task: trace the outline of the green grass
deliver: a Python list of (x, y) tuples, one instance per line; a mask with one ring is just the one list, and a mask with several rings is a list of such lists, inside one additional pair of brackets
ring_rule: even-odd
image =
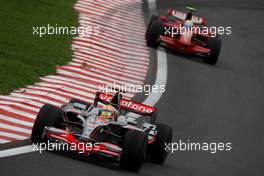
[(74, 11), (73, 6), (76, 0), (0, 0), (0, 50), (0, 94), (7, 94), (13, 90), (28, 85), (32, 84), (38, 81), (39, 77), (55, 73), (55, 66), (64, 64), (71, 59), (71, 52), (70, 45), (73, 35), (46, 35), (40, 38), (38, 35), (33, 35), (33, 27), (40, 26), (47, 26), (47, 24), (54, 26), (57, 24), (59, 26), (78, 26), (77, 13)]

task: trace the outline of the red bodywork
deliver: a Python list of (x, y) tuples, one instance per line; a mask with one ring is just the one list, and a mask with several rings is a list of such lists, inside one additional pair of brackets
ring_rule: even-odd
[[(46, 130), (46, 134), (45, 135), (50, 139), (51, 139), (69, 144), (70, 147), (71, 145), (73, 149), (74, 148), (75, 153), (82, 155), (87, 155), (99, 153), (102, 153), (112, 157), (119, 157), (121, 153), (121, 149), (120, 151), (116, 150), (115, 152), (112, 148), (105, 146), (107, 145), (107, 141), (103, 144), (97, 143), (99, 144), (93, 145), (91, 144), (93, 143), (84, 143), (83, 141), (81, 142), (75, 139), (74, 135), (69, 132), (70, 131), (64, 130), (64, 132), (60, 133), (50, 130)], [(84, 144), (89, 144), (89, 146), (84, 147), (83, 143)], [(108, 143), (109, 145), (113, 145), (114, 144)]]
[[(173, 49), (179, 52), (190, 55), (202, 54), (210, 54), (210, 49), (203, 45), (199, 42), (192, 40), (193, 36), (194, 35), (198, 36), (204, 40), (202, 41), (207, 41), (209, 37), (210, 38), (211, 34), (209, 32), (208, 34), (198, 33), (193, 29), (192, 28), (192, 33), (180, 34), (172, 37), (171, 35), (161, 35), (159, 39), (161, 43), (162, 43), (167, 47), (171, 49)], [(160, 20), (164, 22), (164, 27), (171, 28), (178, 28), (182, 27), (183, 22), (186, 17), (186, 13), (180, 12), (172, 9), (168, 9), (167, 14), (167, 16), (159, 16)], [(206, 25), (207, 22), (205, 18), (200, 18), (196, 16), (192, 16), (192, 20), (194, 25), (193, 27), (198, 27), (198, 25), (202, 26)], [(176, 20), (171, 21), (169, 17), (169, 16), (173, 16)]]
[[(77, 136), (72, 133), (70, 127), (66, 127), (65, 130), (52, 127), (46, 127), (44, 135), (50, 140), (55, 141), (58, 143), (66, 143), (70, 146), (75, 146), (75, 153), (87, 156), (91, 154), (100, 154), (105, 155), (111, 158), (119, 159), (122, 150), (119, 146), (108, 141), (96, 143), (96, 145), (93, 145), (87, 148), (79, 144), (85, 144), (83, 143), (92, 144), (93, 140), (87, 139), (79, 140)], [(125, 99), (121, 99), (120, 104), (121, 105), (120, 109), (125, 110), (139, 114), (147, 116), (151, 116), (152, 114), (156, 112), (156, 108), (130, 100)], [(96, 95), (95, 101), (97, 101), (106, 104), (110, 102), (113, 96), (113, 95), (101, 92)], [(154, 143), (156, 138), (155, 134), (149, 134), (148, 141), (148, 146)], [(91, 132), (90, 137), (92, 139), (95, 134), (103, 128), (100, 126)], [(144, 131), (136, 127), (128, 124), (123, 127), (132, 130), (137, 130)], [(78, 114), (77, 109), (72, 109), (69, 111)]]

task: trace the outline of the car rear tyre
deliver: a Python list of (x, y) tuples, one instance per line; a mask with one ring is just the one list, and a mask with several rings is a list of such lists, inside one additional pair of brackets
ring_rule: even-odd
[(145, 38), (146, 40), (149, 32), (150, 27), (154, 21), (159, 20), (159, 16), (154, 14), (155, 15), (152, 15), (149, 21), (147, 29), (145, 36)]
[(163, 164), (167, 157), (168, 153), (165, 149), (166, 145), (164, 144), (168, 144), (171, 143), (172, 137), (172, 128), (166, 125), (162, 124), (156, 124), (157, 128), (157, 136), (154, 143), (149, 145), (148, 152), (149, 158), (151, 162), (159, 164)]
[(215, 65), (217, 62), (218, 58), (221, 48), (221, 40), (219, 36), (220, 35), (218, 35), (214, 37), (210, 37), (207, 42), (207, 46), (210, 50), (210, 54), (206, 54), (204, 57), (204, 62), (211, 65)]
[(148, 34), (147, 35), (147, 46), (151, 47), (156, 48), (160, 45), (160, 41), (159, 39), (160, 35), (162, 35), (163, 34), (165, 29), (164, 28), (163, 22), (161, 21), (154, 21), (151, 25), (148, 30), (149, 30)]
[(46, 142), (43, 136), (45, 126), (52, 126), (56, 127), (60, 126), (60, 123), (62, 119), (62, 114), (60, 109), (59, 108), (49, 104), (44, 104), (46, 105), (43, 105), (38, 114), (34, 123), (32, 130), (31, 139), (32, 143), (37, 143)]
[(123, 150), (122, 151), (120, 161), (120, 168), (123, 169), (136, 172), (140, 170), (141, 167), (144, 162), (146, 154), (147, 146), (147, 140), (148, 136), (147, 133), (145, 133), (140, 131), (132, 130), (128, 130), (126, 134), (124, 140)]

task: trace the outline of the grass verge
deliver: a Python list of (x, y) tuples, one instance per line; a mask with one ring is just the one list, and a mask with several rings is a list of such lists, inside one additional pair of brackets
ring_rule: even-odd
[(78, 26), (77, 14), (72, 7), (77, 0), (13, 0), (0, 0), (0, 14), (1, 18), (0, 23), (1, 30), (0, 35), (0, 94), (9, 94), (12, 90), (32, 84), (38, 81), (39, 77), (55, 73), (55, 66), (64, 64), (71, 59), (71, 52), (70, 45), (73, 35), (47, 35), (40, 37), (37, 35), (33, 35), (33, 27), (52, 25), (71, 27), (74, 26)]

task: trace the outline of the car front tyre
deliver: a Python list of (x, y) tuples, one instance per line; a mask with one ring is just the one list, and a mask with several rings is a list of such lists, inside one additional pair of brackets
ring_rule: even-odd
[(31, 139), (32, 143), (38, 144), (36, 143), (46, 142), (44, 138), (43, 137), (45, 126), (52, 126), (56, 127), (60, 126), (60, 122), (62, 119), (62, 114), (60, 108), (57, 107), (49, 104), (44, 104), (46, 105), (43, 105), (38, 114), (34, 123), (32, 130)]
[(213, 37), (210, 37), (207, 42), (207, 47), (210, 49), (210, 53), (209, 54), (205, 54), (204, 58), (204, 62), (211, 65), (215, 65), (217, 63), (219, 54), (221, 49), (221, 39), (218, 34), (217, 36)]
[(154, 21), (155, 21), (159, 20), (159, 16), (154, 14), (153, 14), (150, 19), (148, 25), (147, 30), (145, 35), (145, 39), (147, 39), (150, 27)]
[(148, 30), (149, 30), (148, 34), (147, 35), (147, 46), (151, 47), (156, 48), (160, 45), (160, 41), (159, 39), (160, 35), (162, 35), (163, 34), (165, 29), (164, 26), (163, 22), (161, 21), (154, 21), (150, 26)]
[(163, 164), (165, 161), (169, 152), (165, 150), (166, 143), (168, 145), (170, 142), (171, 144), (172, 136), (172, 128), (164, 124), (156, 124), (157, 128), (157, 135), (155, 140), (154, 143), (149, 145), (148, 148), (148, 153), (150, 161), (157, 164)]
[(130, 171), (137, 172), (139, 171), (143, 164), (145, 159), (147, 148), (147, 142), (148, 134), (140, 131), (132, 130), (128, 130), (124, 138), (123, 150), (122, 151), (120, 159), (120, 163), (119, 165), (121, 169), (125, 169)]

